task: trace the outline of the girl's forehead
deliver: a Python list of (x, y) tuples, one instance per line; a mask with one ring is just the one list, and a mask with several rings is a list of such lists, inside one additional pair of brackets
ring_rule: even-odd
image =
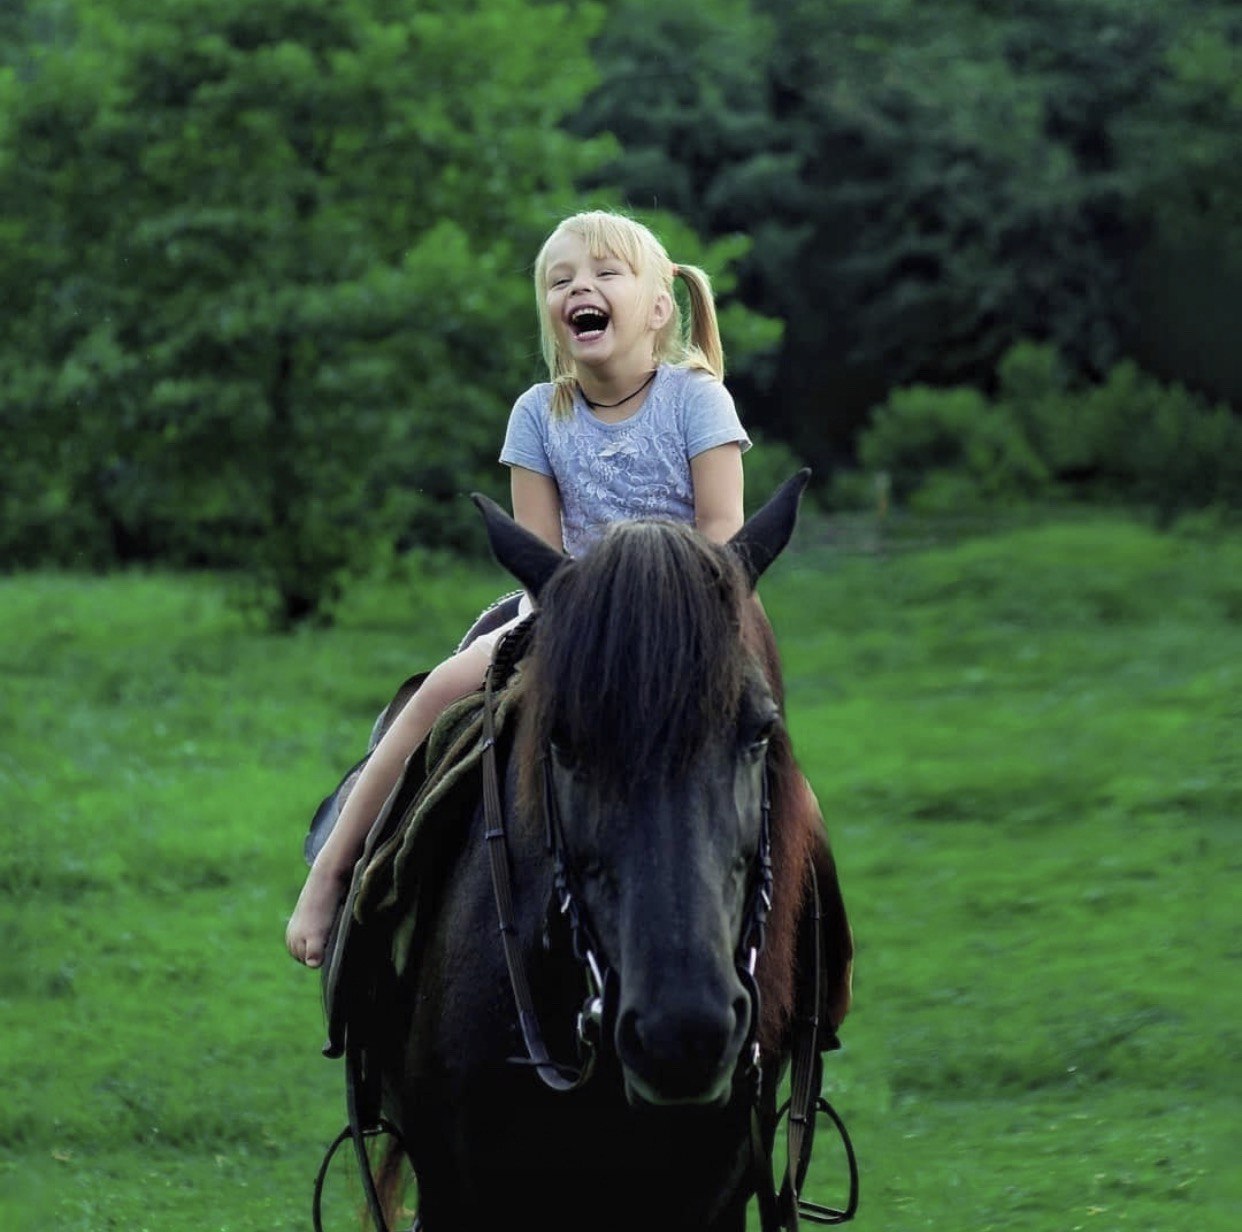
[(553, 236), (548, 242), (545, 252), (545, 266), (550, 269), (556, 265), (565, 263), (572, 264), (588, 259), (595, 260), (619, 260), (632, 267), (632, 263), (621, 253), (600, 239), (591, 242), (585, 237), (572, 231), (565, 231)]

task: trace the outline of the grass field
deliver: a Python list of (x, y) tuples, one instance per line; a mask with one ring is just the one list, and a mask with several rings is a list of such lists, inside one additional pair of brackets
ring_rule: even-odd
[[(842, 553), (830, 527), (808, 521), (763, 588), (786, 657), (790, 727), (828, 816), (858, 945), (855, 1008), (829, 1066), (829, 1094), (851, 1128), (863, 1170), (858, 1232), (1118, 1229), (1223, 1232), (1242, 1226), (1238, 842), (1242, 794), (1242, 537), (1155, 534), (1137, 523), (1103, 516), (1035, 525), (912, 552)], [(299, 846), (310, 811), (362, 748), (375, 714), (404, 675), (441, 657), (482, 603), (507, 584), (496, 572), (439, 566), (358, 591), (336, 629), (276, 638), (246, 624), (219, 579), (132, 575), (100, 579), (37, 575), (0, 580), (0, 803), (0, 1230), (262, 1232), (309, 1228), (309, 1190), (323, 1148), (344, 1119), (340, 1068), (317, 1054), (323, 1036), (317, 981), (284, 956), (281, 931), (303, 875)], [(837, 1202), (841, 1172), (826, 1134), (815, 1157), (812, 1198)], [(330, 1228), (353, 1229), (345, 1163), (334, 1183)]]

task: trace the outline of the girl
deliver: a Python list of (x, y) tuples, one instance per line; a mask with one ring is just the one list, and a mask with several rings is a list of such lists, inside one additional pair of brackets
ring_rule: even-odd
[[(709, 276), (694, 266), (675, 266), (650, 229), (622, 215), (596, 211), (569, 216), (550, 234), (536, 260), (534, 274), (542, 347), (551, 380), (528, 389), (513, 406), (500, 461), (510, 467), (512, 508), (515, 519), (559, 550), (578, 555), (614, 520), (657, 516), (689, 522), (717, 542), (729, 539), (743, 525), (743, 454), (751, 445), (723, 382), (723, 355)], [(391, 724), (363, 768), (311, 870), (286, 930), (286, 943), (293, 957), (313, 968), (322, 964), (327, 937), (369, 831), (410, 758), (447, 704), (481, 687), (494, 647), (511, 622), (437, 665)], [(672, 284), (680, 276), (687, 288), (692, 318), (684, 330)]]

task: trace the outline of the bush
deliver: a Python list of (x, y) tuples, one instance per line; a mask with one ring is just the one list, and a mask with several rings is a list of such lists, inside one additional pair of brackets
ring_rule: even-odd
[(1179, 384), (1164, 386), (1128, 360), (1114, 367), (1105, 382), (1077, 398), (1084, 447), (1088, 450), (1095, 488), (1105, 497), (1139, 501), (1152, 507), (1162, 523), (1167, 525), (1183, 510), (1219, 504), (1235, 507), (1242, 503), (1242, 422), (1224, 405), (1211, 408)]
[(914, 386), (896, 390), (878, 409), (859, 443), (859, 457), (870, 472), (888, 474), (895, 500), (930, 512), (986, 505), (1065, 490), (1079, 498), (1149, 505), (1162, 525), (1169, 525), (1186, 509), (1242, 509), (1242, 420), (1224, 403), (1213, 408), (1180, 384), (1164, 385), (1129, 360), (1116, 365), (1100, 385), (1075, 389), (1055, 348), (1026, 341), (1010, 349), (998, 364), (996, 401), (969, 387), (942, 389)]
[(1070, 382), (1068, 371), (1056, 347), (1024, 340), (1008, 350), (997, 365), (998, 402), (1008, 410), (1036, 453), (1054, 475), (1083, 466), (1087, 460), (1083, 437), (1074, 430), (1074, 417), (1068, 413)]
[(953, 490), (972, 504), (998, 502), (1035, 496), (1047, 486), (1048, 474), (1013, 415), (1004, 407), (992, 405), (979, 391), (968, 387), (941, 389), (918, 385), (895, 390), (877, 410), (859, 442), (859, 457), (869, 469), (889, 474), (895, 501), (908, 502), (936, 474), (938, 487), (945, 488), (945, 475), (954, 475)]
[[(766, 435), (754, 429), (747, 428), (754, 447), (745, 454), (745, 514), (749, 517), (770, 497), (777, 487), (807, 464), (784, 441)], [(813, 474), (810, 487), (803, 499), (803, 506), (814, 506), (818, 503), (812, 489), (827, 477)]]

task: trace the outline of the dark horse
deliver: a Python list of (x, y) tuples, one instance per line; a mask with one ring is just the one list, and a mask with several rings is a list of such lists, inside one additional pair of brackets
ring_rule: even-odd
[[(715, 545), (685, 526), (655, 521), (616, 524), (584, 557), (570, 561), (521, 528), (493, 503), (477, 496), (496, 559), (536, 598), (539, 611), (519, 673), (523, 692), (511, 734), (497, 742), (498, 794), (443, 831), (433, 888), (420, 892), (411, 960), (389, 970), (372, 1061), (386, 1119), (399, 1133), (417, 1181), (420, 1226), (428, 1232), (468, 1232), (517, 1224), (543, 1230), (741, 1232), (756, 1187), (754, 1113), (760, 1077), (770, 1093), (788, 1068), (795, 1013), (800, 924), (818, 887), (830, 890), (819, 925), (830, 968), (846, 983), (851, 943), (817, 807), (793, 760), (783, 721), (780, 675), (771, 633), (752, 589), (793, 532), (805, 472), (786, 483), (726, 546)], [(845, 1004), (834, 988), (820, 1001), (838, 1021)], [(770, 1098), (761, 1136), (771, 1143), (776, 1106)], [(501, 841), (501, 891), (491, 862)], [(530, 990), (523, 1007), (512, 965)], [(531, 1061), (543, 1041), (553, 1062)]]

